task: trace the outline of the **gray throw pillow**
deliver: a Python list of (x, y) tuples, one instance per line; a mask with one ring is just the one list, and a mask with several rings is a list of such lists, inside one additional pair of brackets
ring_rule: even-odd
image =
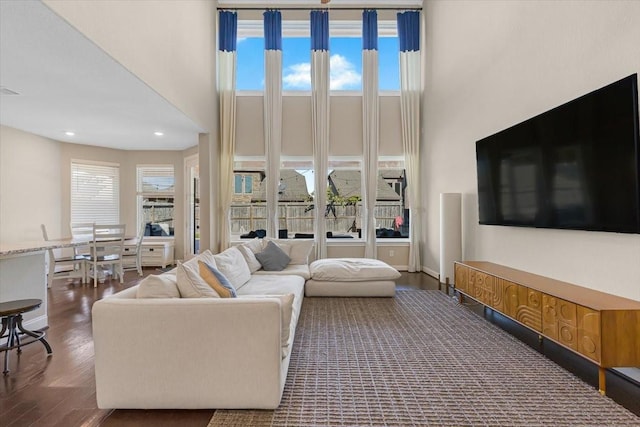
[(264, 270), (269, 271), (282, 271), (289, 263), (291, 259), (284, 251), (273, 242), (269, 241), (263, 251), (255, 254), (256, 257), (261, 264)]

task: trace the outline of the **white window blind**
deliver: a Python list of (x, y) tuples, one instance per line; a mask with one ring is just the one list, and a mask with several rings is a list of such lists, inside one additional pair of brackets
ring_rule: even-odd
[(120, 222), (119, 211), (119, 165), (115, 164), (84, 163), (72, 161), (71, 166), (71, 223), (84, 223), (111, 224)]
[(172, 196), (174, 193), (175, 184), (174, 169), (174, 165), (139, 165), (137, 168), (137, 189), (138, 195), (148, 195), (157, 197), (158, 196), (165, 195)]

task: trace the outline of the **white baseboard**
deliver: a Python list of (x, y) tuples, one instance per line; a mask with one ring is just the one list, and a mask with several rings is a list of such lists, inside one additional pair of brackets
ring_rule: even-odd
[(436, 279), (440, 278), (439, 277), (439, 272), (436, 271), (428, 268), (427, 267), (423, 267), (422, 270), (423, 272)]
[(392, 265), (392, 267), (399, 271), (408, 271), (408, 265)]

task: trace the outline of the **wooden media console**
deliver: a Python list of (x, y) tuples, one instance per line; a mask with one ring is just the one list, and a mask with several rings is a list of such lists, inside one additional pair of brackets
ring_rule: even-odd
[(528, 328), (595, 363), (599, 370), (599, 389), (602, 394), (606, 392), (605, 369), (616, 367), (640, 367), (640, 302), (488, 262), (478, 261), (455, 262), (455, 288), (459, 293), (459, 298), (467, 296), (523, 325)]

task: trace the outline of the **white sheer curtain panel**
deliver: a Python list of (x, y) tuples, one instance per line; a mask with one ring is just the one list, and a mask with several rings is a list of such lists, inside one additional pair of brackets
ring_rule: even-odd
[(317, 11), (310, 12), (311, 36), (311, 78), (312, 94), (311, 98), (312, 106), (312, 136), (315, 177), (314, 198), (316, 255), (317, 259), (327, 258), (325, 211), (327, 203), (328, 155), (329, 139), (329, 115), (330, 111), (329, 102), (329, 15), (327, 11)]
[(230, 220), (230, 209), (232, 197), (232, 184), (234, 177), (234, 161), (236, 114), (236, 63), (237, 13), (228, 11), (219, 11), (219, 18), (218, 85), (220, 116), (220, 155), (219, 159), (220, 187), (218, 193), (220, 212), (219, 228), (220, 244), (219, 250), (223, 250), (229, 247), (231, 237)]
[(420, 12), (415, 11), (399, 12), (397, 18), (400, 47), (401, 114), (403, 147), (404, 149), (406, 174), (410, 189), (408, 196), (410, 208), (410, 242), (408, 266), (408, 272), (421, 271), (420, 245), (421, 241), (421, 219), (423, 210), (421, 198), (420, 171), (420, 112), (421, 90), (421, 55), (419, 43), (420, 39)]
[(362, 56), (363, 78), (363, 158), (363, 228), (365, 232), (365, 258), (377, 258), (375, 207), (377, 194), (379, 127), (378, 73), (377, 26), (377, 12), (372, 10), (364, 10), (363, 15), (363, 47)]
[(264, 120), (264, 128), (266, 155), (266, 189), (267, 213), (267, 236), (278, 237), (279, 224), (278, 205), (278, 199), (280, 180), (280, 165), (282, 134), (282, 56), (281, 15), (280, 11), (271, 10), (264, 12), (265, 62)]

